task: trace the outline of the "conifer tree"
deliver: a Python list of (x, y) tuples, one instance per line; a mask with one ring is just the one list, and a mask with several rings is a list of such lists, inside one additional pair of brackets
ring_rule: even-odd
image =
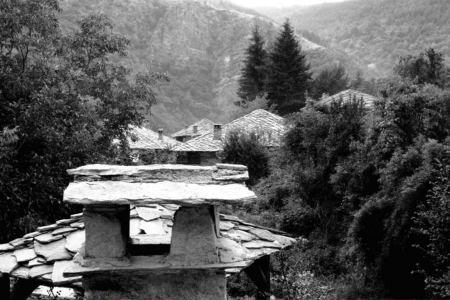
[(260, 34), (258, 25), (255, 25), (252, 31), (252, 35), (250, 39), (250, 44), (246, 51), (246, 56), (244, 60), (245, 65), (242, 70), (241, 77), (238, 82), (239, 86), (237, 93), (241, 100), (237, 105), (241, 105), (249, 101), (253, 101), (257, 96), (261, 97), (264, 92), (264, 86), (266, 69), (267, 55), (266, 51), (264, 47), (265, 42), (263, 36)]
[(283, 116), (289, 113), (297, 111), (305, 105), (305, 95), (311, 75), (309, 72), (309, 65), (306, 60), (306, 56), (302, 51), (298, 41), (295, 36), (294, 31), (290, 24), (289, 19), (287, 19), (282, 26), (282, 29), (275, 41), (271, 50), (268, 55), (268, 68), (266, 86), (267, 97), (269, 106), (274, 105), (279, 114)]

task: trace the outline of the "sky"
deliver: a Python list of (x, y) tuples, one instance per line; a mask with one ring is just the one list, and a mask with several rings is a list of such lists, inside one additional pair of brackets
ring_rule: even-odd
[(232, 2), (241, 6), (248, 7), (274, 6), (275, 7), (287, 7), (295, 5), (311, 5), (318, 4), (326, 2), (341, 2), (345, 0), (231, 0)]

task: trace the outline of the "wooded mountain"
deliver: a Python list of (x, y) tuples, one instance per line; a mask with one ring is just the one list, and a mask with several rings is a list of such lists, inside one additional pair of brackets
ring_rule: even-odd
[[(171, 82), (161, 87), (158, 98), (159, 104), (152, 107), (152, 116), (149, 116), (149, 126), (153, 128), (163, 127), (168, 132), (173, 132), (200, 119), (205, 118), (224, 123), (230, 121), (230, 112), (236, 98), (237, 84), (244, 55), (252, 29), (257, 23), (265, 40), (271, 42), (280, 30), (280, 26), (271, 20), (254, 11), (237, 6), (225, 0), (202, 1), (154, 0), (64, 0), (60, 17), (63, 30), (69, 31), (75, 28), (76, 20), (93, 12), (98, 11), (110, 16), (115, 23), (115, 30), (127, 36), (131, 41), (129, 55), (121, 60), (136, 71), (149, 67), (153, 70), (167, 72), (171, 78)], [(333, 51), (302, 38), (302, 49), (306, 51), (313, 72), (336, 62), (343, 63), (352, 74), (363, 65), (352, 60), (343, 52)]]
[(392, 74), (392, 66), (398, 62), (398, 56), (415, 55), (431, 47), (442, 53), (448, 66), (450, 59), (450, 38), (448, 34), (450, 30), (450, 1), (446, 0), (357, 0), (334, 3), (328, 3), (306, 7), (294, 7), (282, 9), (260, 8), (260, 12), (266, 14), (275, 20), (281, 22), (286, 18), (290, 19), (297, 32), (307, 31), (305, 36), (315, 34), (322, 39), (322, 43), (331, 48), (338, 48), (343, 50), (353, 58), (362, 59), (370, 71), (367, 75), (377, 77), (382, 77)]

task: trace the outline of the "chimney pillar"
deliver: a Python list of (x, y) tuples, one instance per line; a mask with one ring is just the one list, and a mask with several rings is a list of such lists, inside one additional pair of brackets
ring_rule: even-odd
[(160, 128), (158, 130), (158, 140), (163, 140), (163, 130), (164, 129)]
[(221, 140), (222, 138), (222, 125), (220, 124), (214, 124), (214, 135), (213, 140)]
[(198, 127), (199, 126), (195, 125), (193, 127), (193, 132), (195, 135), (198, 131)]

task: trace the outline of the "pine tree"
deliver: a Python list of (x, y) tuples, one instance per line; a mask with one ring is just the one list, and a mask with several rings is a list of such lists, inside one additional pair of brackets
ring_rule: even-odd
[(245, 65), (242, 70), (241, 77), (238, 82), (239, 86), (237, 94), (242, 100), (237, 104), (240, 105), (249, 101), (253, 101), (257, 96), (261, 97), (264, 92), (264, 86), (266, 70), (267, 53), (264, 47), (265, 42), (259, 31), (259, 28), (256, 24), (252, 31), (252, 36), (250, 39), (250, 44), (246, 51), (246, 56), (244, 60)]
[(282, 26), (283, 28), (276, 39), (271, 50), (268, 55), (269, 59), (266, 86), (267, 97), (269, 106), (274, 105), (280, 115), (285, 115), (289, 113), (297, 111), (305, 105), (305, 95), (311, 75), (309, 72), (309, 65), (306, 60), (306, 56), (302, 51), (298, 41), (294, 35), (294, 31), (290, 24), (289, 19), (287, 19)]

